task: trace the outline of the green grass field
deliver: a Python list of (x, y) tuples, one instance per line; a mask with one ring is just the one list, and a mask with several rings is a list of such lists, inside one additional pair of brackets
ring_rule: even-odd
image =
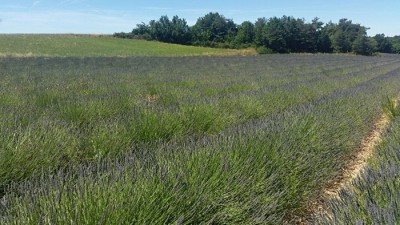
[[(165, 50), (165, 57), (147, 46), (169, 46), (176, 55), (182, 56), (189, 52), (185, 46), (174, 46), (151, 42), (117, 40), (107, 37), (31, 36), (24, 41), (22, 36), (1, 42), (1, 46), (12, 46), (0, 61), (0, 224), (272, 224), (295, 223), (295, 219), (306, 213), (310, 201), (319, 198), (323, 190), (336, 176), (357, 151), (364, 137), (370, 133), (376, 120), (387, 108), (387, 100), (398, 96), (400, 89), (400, 56), (369, 57), (342, 55), (299, 55), (208, 56), (174, 57)], [(46, 46), (46, 38), (56, 44), (76, 39), (89, 41), (80, 48), (59, 48)], [(130, 57), (114, 57), (127, 48), (136, 49)], [(22, 52), (24, 48), (14, 43), (21, 42), (26, 43), (29, 38), (33, 49)], [(396, 125), (398, 111), (393, 105), (391, 109)], [(111, 52), (96, 48), (105, 42)], [(206, 54), (210, 54), (205, 48), (189, 48)], [(25, 52), (32, 52), (36, 57), (28, 57)], [(89, 54), (83, 50), (96, 49)], [(213, 49), (219, 54), (225, 50)], [(398, 139), (387, 139), (388, 143)], [(86, 54), (96, 57), (82, 57)]]
[(241, 50), (221, 49), (186, 46), (156, 42), (152, 42), (141, 40), (133, 40), (114, 38), (110, 36), (68, 35), (31, 35), (0, 35), (0, 56), (57, 56), (92, 57), (122, 57), (145, 56), (185, 56), (214, 55), (244, 55), (255, 54), (255, 50)]

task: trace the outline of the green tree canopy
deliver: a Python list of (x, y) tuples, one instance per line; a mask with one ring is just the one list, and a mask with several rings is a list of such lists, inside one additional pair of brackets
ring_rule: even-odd
[(391, 53), (393, 52), (393, 48), (392, 44), (387, 36), (386, 38), (384, 34), (376, 34), (374, 37), (375, 42), (376, 40), (377, 46), (377, 51), (383, 53)]
[(267, 37), (266, 32), (266, 27), (268, 20), (265, 18), (259, 18), (255, 23), (254, 27), (255, 33), (254, 41), (257, 47), (258, 46), (266, 46), (268, 45), (268, 41), (266, 37)]
[(195, 24), (192, 29), (193, 41), (195, 44), (208, 46), (213, 45), (216, 43), (221, 43), (228, 42), (233, 40), (237, 32), (237, 27), (235, 23), (231, 20), (226, 18), (218, 13), (213, 13), (211, 12), (203, 17), (199, 18)]
[(352, 45), (353, 52), (357, 54), (364, 55), (372, 55), (376, 50), (376, 41), (373, 39), (369, 39), (366, 35), (362, 34), (359, 34), (357, 38), (354, 41)]
[(239, 27), (238, 25), (238, 30), (234, 43), (236, 47), (247, 47), (253, 44), (254, 43), (255, 35), (255, 28), (254, 24), (249, 21), (244, 21)]
[(190, 29), (185, 19), (182, 19), (175, 15), (171, 21), (167, 16), (161, 16), (159, 21), (151, 20), (148, 25), (144, 23), (138, 24), (136, 26), (132, 31), (133, 36), (139, 38), (149, 40), (155, 40), (163, 42), (171, 43), (184, 44), (190, 44), (191, 40), (191, 36)]
[(358, 24), (353, 24), (352, 21), (344, 18), (345, 19), (340, 19), (338, 24), (334, 24), (330, 23), (328, 26), (329, 36), (331, 40), (332, 46), (334, 52), (338, 52), (345, 53), (352, 52), (353, 43), (359, 36), (360, 35), (366, 35), (366, 32), (367, 28)]
[(137, 38), (149, 40), (155, 40), (169, 43), (188, 44), (203, 46), (237, 48), (242, 48), (254, 46), (262, 52), (276, 52), (280, 53), (297, 52), (321, 52), (328, 53), (332, 52), (343, 53), (348, 53), (352, 52), (358, 54), (370, 55), (377, 51), (387, 53), (400, 53), (400, 36), (391, 37), (387, 37), (383, 34), (378, 34), (371, 38), (367, 37), (367, 28), (359, 24), (354, 23), (346, 18), (341, 19), (336, 23), (330, 22), (325, 24), (318, 19), (320, 18), (315, 18), (310, 22), (289, 16), (266, 18), (259, 18), (253, 23), (249, 21), (245, 21), (238, 25), (231, 20), (218, 13), (211, 12), (199, 18), (194, 26), (190, 27), (187, 25), (186, 20), (175, 16), (170, 20), (167, 16), (163, 16), (158, 20), (153, 20), (146, 24), (145, 23), (137, 24), (135, 29), (130, 33), (115, 33), (114, 36), (124, 38)]
[(391, 43), (393, 48), (392, 52), (395, 53), (400, 54), (400, 36), (396, 36), (389, 38), (389, 39)]

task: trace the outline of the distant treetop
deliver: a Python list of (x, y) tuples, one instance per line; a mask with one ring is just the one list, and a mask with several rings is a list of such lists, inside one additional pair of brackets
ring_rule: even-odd
[(199, 18), (194, 26), (188, 26), (186, 20), (175, 16), (171, 20), (166, 16), (161, 16), (158, 21), (152, 20), (147, 24), (143, 23), (139, 24), (129, 33), (115, 33), (114, 37), (137, 39), (154, 40), (162, 42), (189, 45), (226, 48), (243, 48), (254, 47), (258, 49), (260, 53), (284, 53), (307, 52), (314, 53), (318, 52), (327, 53), (352, 53), (364, 55), (371, 55), (378, 51), (384, 53), (400, 53), (400, 36), (391, 37), (387, 37), (383, 34), (379, 34), (373, 37), (368, 37), (366, 31), (369, 29), (359, 24), (356, 24), (346, 18), (340, 19), (338, 23), (322, 23), (318, 17), (307, 23), (304, 19), (295, 18), (290, 16), (274, 17), (268, 19), (264, 18), (258, 18), (254, 24), (250, 21), (246, 21), (239, 25), (235, 24), (233, 20), (225, 18), (224, 16), (216, 12), (211, 12), (203, 17)]

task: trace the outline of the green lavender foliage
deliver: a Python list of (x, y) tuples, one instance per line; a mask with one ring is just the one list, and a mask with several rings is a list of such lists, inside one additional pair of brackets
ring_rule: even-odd
[(376, 149), (373, 157), (371, 157), (365, 170), (350, 186), (340, 192), (340, 200), (333, 200), (328, 203), (333, 218), (324, 217), (319, 218), (320, 224), (400, 224), (400, 182), (399, 178), (400, 164), (400, 120), (399, 113), (400, 107), (395, 107), (390, 100), (390, 113), (392, 121), (385, 133), (382, 141)]
[(269, 55), (248, 57), (132, 58), (128, 59), (96, 58), (30, 58), (26, 59), (6, 58), (0, 59), (1, 92), (0, 183), (3, 197), (0, 202), (0, 224), (199, 224), (203, 223), (222, 224), (280, 224), (291, 219), (294, 212), (301, 213), (307, 200), (315, 198), (318, 193), (337, 173), (370, 130), (376, 117), (382, 112), (382, 100), (387, 96), (396, 96), (400, 86), (400, 59), (396, 57), (357, 57), (330, 55)]

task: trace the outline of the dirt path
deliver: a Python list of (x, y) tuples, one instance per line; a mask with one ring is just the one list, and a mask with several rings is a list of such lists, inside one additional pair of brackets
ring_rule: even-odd
[[(343, 168), (341, 172), (335, 180), (328, 186), (322, 191), (322, 195), (316, 200), (309, 204), (308, 215), (298, 219), (296, 224), (313, 224), (313, 219), (317, 216), (324, 215), (330, 217), (329, 212), (324, 203), (334, 198), (339, 198), (339, 192), (345, 187), (358, 177), (365, 167), (376, 146), (380, 142), (383, 133), (389, 124), (390, 119), (387, 113), (383, 113), (375, 122), (372, 130), (367, 137), (363, 139), (360, 149), (357, 154), (353, 156), (349, 159), (349, 163)], [(394, 99), (395, 105), (400, 102), (400, 96), (396, 99)]]

